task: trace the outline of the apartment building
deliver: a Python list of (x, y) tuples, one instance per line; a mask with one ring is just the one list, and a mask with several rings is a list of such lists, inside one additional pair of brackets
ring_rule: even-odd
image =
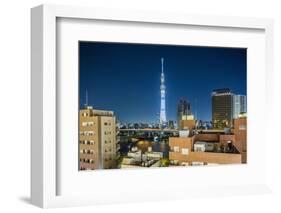
[(81, 109), (79, 113), (79, 151), (80, 149), (79, 158), (79, 166), (80, 170), (108, 169), (116, 168), (117, 160), (117, 149), (118, 143), (116, 135), (116, 119), (114, 115), (113, 111), (99, 110), (94, 109), (88, 106), (84, 109)]

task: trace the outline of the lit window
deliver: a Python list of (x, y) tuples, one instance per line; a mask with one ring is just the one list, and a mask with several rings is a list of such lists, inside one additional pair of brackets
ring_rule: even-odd
[(82, 125), (83, 127), (88, 126), (92, 126), (93, 124), (93, 122), (82, 122)]
[(182, 148), (182, 150), (181, 150), (183, 155), (188, 155), (189, 151), (188, 148)]
[(174, 146), (173, 150), (175, 151), (173, 152), (179, 152), (180, 150), (178, 146)]
[(239, 130), (246, 130), (246, 125), (239, 125)]

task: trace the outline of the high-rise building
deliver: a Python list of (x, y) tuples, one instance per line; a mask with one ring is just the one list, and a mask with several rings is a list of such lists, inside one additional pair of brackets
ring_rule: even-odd
[(80, 170), (97, 169), (105, 169), (116, 168), (117, 162), (117, 147), (118, 143), (116, 135), (116, 119), (114, 115), (113, 111), (97, 110), (91, 107), (87, 106), (85, 109), (81, 109), (79, 113), (79, 147), (80, 151), (79, 156), (80, 161), (79, 166)]
[(241, 113), (243, 113), (247, 112), (246, 101), (246, 96), (244, 95), (233, 95), (233, 118), (236, 119), (238, 118)]
[(168, 122), (168, 126), (170, 129), (174, 129), (174, 121), (173, 120), (169, 120)]
[(161, 58), (161, 62), (162, 68), (161, 75), (160, 94), (161, 98), (160, 115), (160, 125), (162, 128), (164, 124), (165, 126), (166, 120), (166, 111), (165, 94), (165, 86), (164, 69), (164, 58)]
[(215, 128), (219, 128), (219, 129), (232, 126), (233, 112), (233, 93), (229, 90), (231, 89), (217, 89), (212, 92), (212, 117), (213, 127)]
[(179, 130), (180, 128), (182, 119), (183, 120), (191, 120), (186, 118), (188, 118), (192, 115), (191, 110), (191, 104), (187, 101), (184, 99), (180, 99), (180, 100), (177, 107), (177, 123)]

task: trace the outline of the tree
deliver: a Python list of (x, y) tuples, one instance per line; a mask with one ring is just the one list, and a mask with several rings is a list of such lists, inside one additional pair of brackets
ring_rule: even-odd
[(160, 166), (163, 167), (168, 167), (170, 163), (169, 159), (167, 158), (164, 158), (160, 159)]

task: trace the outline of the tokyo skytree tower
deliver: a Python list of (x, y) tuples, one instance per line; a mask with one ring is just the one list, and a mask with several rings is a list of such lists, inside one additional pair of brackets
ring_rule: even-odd
[(161, 76), (160, 92), (161, 96), (161, 100), (160, 115), (160, 126), (163, 126), (166, 122), (166, 111), (165, 94), (165, 87), (164, 70), (164, 58), (161, 58), (162, 69)]

